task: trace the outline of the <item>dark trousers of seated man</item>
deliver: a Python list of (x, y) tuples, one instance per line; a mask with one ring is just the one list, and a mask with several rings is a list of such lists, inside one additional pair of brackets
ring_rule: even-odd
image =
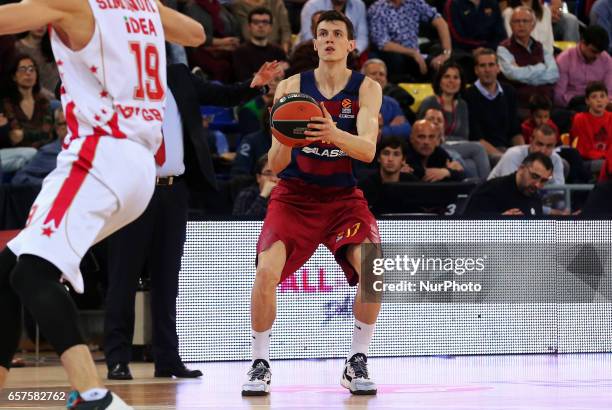
[(150, 203), (143, 215), (108, 238), (108, 290), (107, 294), (104, 331), (105, 335), (104, 348), (108, 368), (119, 363), (129, 363), (131, 359), (135, 316), (135, 298), (139, 276), (145, 270), (149, 272), (151, 280), (150, 294), (152, 319), (153, 353), (156, 369), (171, 369), (182, 363), (178, 353), (178, 339), (176, 331), (176, 300), (178, 293), (178, 278), (185, 239), (188, 207), (188, 191), (184, 179), (180, 178), (174, 180), (172, 185), (157, 185)]

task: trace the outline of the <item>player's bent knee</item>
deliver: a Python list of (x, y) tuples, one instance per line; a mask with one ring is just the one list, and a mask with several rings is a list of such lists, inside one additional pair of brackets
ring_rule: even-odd
[(273, 268), (266, 264), (259, 264), (256, 271), (256, 276), (257, 280), (261, 283), (267, 288), (275, 288), (280, 281), (281, 273)]
[(16, 266), (11, 274), (10, 281), (12, 288), (19, 296), (23, 304), (31, 313), (41, 328), (43, 334), (53, 346), (59, 356), (70, 347), (84, 343), (78, 324), (78, 315), (75, 305), (67, 291), (59, 281), (62, 273), (54, 265), (42, 258), (32, 255), (21, 255)]

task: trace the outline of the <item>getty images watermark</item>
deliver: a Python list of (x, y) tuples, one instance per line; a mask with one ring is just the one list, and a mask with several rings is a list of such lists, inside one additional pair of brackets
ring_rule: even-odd
[(404, 303), (478, 303), (486, 304), (531, 303), (595, 303), (612, 301), (612, 248), (609, 243), (597, 244), (513, 242), (472, 242), (418, 243), (414, 244), (390, 243), (379, 245), (362, 245), (361, 285), (362, 299), (367, 302)]
[(437, 280), (421, 279), (401, 280), (397, 282), (385, 283), (383, 279), (385, 273), (394, 272), (405, 273), (411, 277), (415, 277), (420, 273), (428, 272), (433, 273), (452, 273), (459, 276), (472, 272), (481, 272), (485, 270), (486, 255), (479, 257), (460, 257), (454, 258), (428, 257), (424, 255), (413, 257), (405, 254), (387, 258), (383, 257), (374, 258), (372, 262), (372, 273), (379, 278), (373, 281), (372, 288), (375, 292), (481, 292), (483, 287), (480, 282), (460, 282), (456, 280)]

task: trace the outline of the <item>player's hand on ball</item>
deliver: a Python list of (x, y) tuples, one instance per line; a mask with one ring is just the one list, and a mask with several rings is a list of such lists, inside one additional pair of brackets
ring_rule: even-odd
[(308, 136), (306, 139), (313, 142), (318, 141), (329, 144), (334, 144), (339, 133), (339, 131), (331, 115), (327, 110), (322, 101), (320, 104), (324, 117), (311, 117), (311, 121), (308, 125), (308, 130), (303, 133)]

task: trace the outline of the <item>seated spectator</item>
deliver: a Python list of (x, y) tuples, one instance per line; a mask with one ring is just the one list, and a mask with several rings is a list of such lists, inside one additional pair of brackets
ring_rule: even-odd
[(559, 129), (550, 117), (552, 106), (552, 101), (546, 95), (534, 94), (529, 101), (529, 108), (530, 116), (526, 119), (525, 119), (521, 125), (522, 134), (526, 144), (530, 143), (535, 128), (545, 124), (551, 127), (555, 132), (558, 139), (559, 135)]
[(239, 193), (235, 201), (233, 209), (233, 215), (240, 216), (247, 216), (260, 218), (264, 218), (266, 213), (270, 195), (272, 190), (277, 184), (279, 180), (272, 170), (268, 162), (267, 153), (257, 161), (256, 174), (256, 185), (245, 188)]
[(507, 33), (509, 37), (512, 35), (512, 31), (510, 22), (514, 9), (520, 6), (528, 7), (533, 10), (536, 18), (535, 27), (530, 36), (535, 40), (541, 43), (545, 51), (552, 54), (554, 50), (554, 39), (552, 27), (551, 12), (549, 5), (545, 3), (541, 3), (540, 0), (510, 0), (508, 3), (508, 7), (504, 9), (502, 14), (504, 19), (505, 27)]
[[(601, 82), (593, 82), (588, 85), (586, 89), (586, 103), (588, 108), (588, 112), (576, 114), (573, 121), (572, 129), (570, 135), (572, 139), (577, 139), (577, 143), (576, 148), (584, 159), (588, 160), (603, 160), (606, 156), (608, 150), (612, 145), (612, 112), (608, 112), (606, 109), (609, 99), (607, 87)], [(597, 164), (590, 168), (595, 172), (599, 172), (602, 161), (598, 161)]]
[(578, 111), (585, 111), (584, 92), (588, 83), (595, 81), (602, 81), (606, 86), (609, 96), (612, 96), (612, 58), (607, 52), (609, 41), (606, 31), (598, 26), (590, 26), (585, 29), (581, 40), (577, 46), (566, 50), (556, 58), (560, 76), (554, 88), (554, 103), (561, 107), (566, 107)]
[(550, 157), (553, 165), (553, 176), (551, 180), (553, 184), (561, 185), (565, 183), (564, 170), (563, 162), (560, 156), (554, 152), (557, 141), (557, 135), (555, 130), (546, 123), (537, 127), (534, 132), (530, 144), (526, 145), (515, 146), (508, 149), (497, 164), (493, 169), (487, 179), (492, 179), (504, 176), (517, 171), (524, 158), (533, 153), (538, 152)]
[(467, 178), (473, 178), (482, 180), (486, 179), (490, 171), (490, 163), (485, 149), (479, 142), (471, 141), (462, 141), (458, 140), (452, 141), (445, 140), (444, 132), (445, 126), (445, 119), (441, 110), (436, 108), (431, 108), (424, 112), (424, 119), (430, 121), (436, 126), (443, 142), (441, 146), (455, 160), (461, 163), (464, 169)]
[(402, 138), (394, 137), (388, 137), (382, 139), (377, 148), (377, 159), (379, 166), (377, 171), (359, 181), (359, 188), (362, 190), (372, 212), (376, 213), (382, 199), (382, 185), (387, 183), (404, 182), (417, 182), (416, 177), (410, 173), (404, 171), (411, 170), (406, 163), (406, 146)]
[[(548, 97), (536, 94), (530, 98), (529, 106), (530, 116), (521, 123), (522, 134), (525, 140), (526, 144), (530, 144), (534, 130), (543, 125), (548, 125), (554, 130), (557, 138), (557, 143), (559, 143), (560, 132), (557, 126), (550, 116), (551, 113), (552, 103)], [(566, 183), (586, 183), (590, 180), (590, 175), (585, 168), (585, 164), (578, 151), (574, 147), (564, 145), (557, 148), (557, 152), (564, 161), (564, 168), (566, 172)]]
[(541, 43), (531, 37), (531, 33), (535, 27), (536, 15), (529, 7), (521, 6), (514, 9), (510, 22), (512, 33), (511, 37), (501, 43), (497, 50), (498, 57), (503, 75), (510, 81), (517, 91), (519, 107), (527, 107), (531, 95), (542, 94), (553, 98), (553, 85), (559, 77), (558, 69), (552, 51), (544, 49)]
[(408, 138), (411, 131), (411, 126), (404, 116), (398, 103), (392, 98), (388, 96), (383, 96), (380, 113), (381, 113), (383, 120), (382, 137), (395, 136), (403, 138)]
[(313, 39), (311, 23), (313, 13), (320, 11), (335, 10), (341, 12), (347, 16), (353, 24), (356, 47), (354, 53), (358, 55), (368, 50), (369, 45), (368, 28), (366, 13), (366, 8), (363, 0), (308, 0), (304, 5), (301, 12), (301, 28), (299, 36), (299, 40), (302, 42)]
[(263, 124), (261, 129), (255, 132), (245, 135), (241, 140), (237, 150), (235, 158), (232, 165), (231, 172), (231, 176), (244, 175), (254, 175), (256, 172), (257, 160), (267, 153), (271, 146), (272, 141), (272, 137), (270, 129), (270, 116), (266, 109), (262, 113), (261, 123)]
[(44, 179), (56, 166), (58, 156), (62, 148), (62, 143), (67, 134), (67, 124), (62, 109), (58, 108), (54, 113), (54, 125), (55, 139), (51, 142), (41, 147), (31, 161), (21, 168), (17, 172), (11, 181), (12, 185), (41, 185)]
[[(450, 36), (447, 23), (425, 0), (378, 0), (368, 8), (368, 21), (373, 54), (382, 59), (386, 63), (390, 80), (395, 83), (404, 82), (414, 82), (425, 78), (429, 71), (428, 64), (435, 70), (449, 57), (452, 51)], [(418, 36), (421, 23), (429, 23), (436, 29), (441, 45), (438, 55), (426, 61), (426, 57), (419, 50)], [(431, 52), (431, 57), (436, 53)]]
[(213, 80), (228, 82), (232, 81), (233, 73), (231, 56), (233, 51), (237, 48), (240, 42), (241, 26), (237, 18), (218, 0), (196, 0), (187, 2), (183, 11), (187, 15), (199, 22), (204, 28), (206, 35), (205, 43), (196, 48), (188, 48), (189, 63), (191, 67), (198, 67)]
[(498, 1), (494, 0), (447, 0), (445, 7), (445, 18), (449, 25), (453, 43), (453, 48), (465, 51), (471, 51), (477, 48), (483, 47), (495, 49), (501, 41), (507, 38), (506, 33), (503, 28), (503, 22), (500, 11)]
[(248, 16), (251, 10), (260, 7), (264, 7), (271, 11), (273, 17), (271, 30), (268, 38), (269, 43), (280, 46), (286, 54), (289, 53), (291, 46), (291, 29), (287, 10), (282, 0), (236, 0), (230, 4), (232, 12), (238, 19), (242, 28), (242, 36), (246, 42), (249, 40), (251, 35), (248, 26)]
[[(608, 35), (608, 39), (612, 39), (612, 2), (608, 0), (596, 0), (591, 9), (589, 16), (589, 21), (590, 25), (597, 25), (605, 29)], [(610, 54), (612, 54), (612, 40), (609, 45), (608, 52)]]
[(520, 124), (518, 119), (516, 93), (513, 87), (500, 84), (497, 79), (500, 69), (495, 51), (488, 49), (477, 49), (475, 53), (475, 72), (478, 78), (474, 86), (466, 90), (465, 99), (468, 105), (470, 134), (470, 139), (481, 143), (487, 152), (493, 167), (507, 148), (513, 145), (521, 145), (525, 143), (520, 131)]
[(530, 154), (524, 158), (517, 171), (505, 176), (489, 180), (477, 187), (470, 196), (463, 216), (475, 217), (501, 215), (543, 215), (543, 209), (542, 200), (539, 194), (544, 185), (552, 178), (553, 166), (551, 159), (542, 153), (537, 152)]
[(465, 175), (462, 166), (457, 162), (452, 160), (450, 156), (444, 149), (440, 147), (441, 142), (439, 133), (436, 126), (428, 120), (418, 120), (413, 126), (406, 154), (406, 161), (416, 179), (425, 182), (454, 181), (460, 181), (464, 179)]
[(6, 91), (7, 96), (3, 101), (4, 114), (8, 120), (10, 129), (8, 133), (8, 140), (0, 141), (0, 148), (17, 147), (30, 147), (37, 148), (49, 142), (52, 138), (52, 117), (49, 100), (41, 94), (37, 66), (32, 58), (25, 55), (17, 57), (10, 71), (10, 77)]
[(580, 23), (577, 17), (569, 12), (564, 11), (563, 4), (564, 6), (564, 0), (551, 0), (549, 1), (551, 12), (551, 20), (553, 24), (553, 33), (555, 41), (565, 41), (578, 42), (580, 39)]
[(362, 71), (364, 74), (376, 81), (380, 84), (384, 95), (392, 98), (397, 101), (408, 122), (414, 122), (416, 119), (415, 113), (410, 108), (415, 100), (408, 92), (401, 87), (388, 81), (387, 76), (387, 68), (385, 62), (377, 58), (369, 59), (363, 64)]
[(443, 64), (436, 74), (432, 83), (433, 89), (435, 94), (425, 98), (419, 107), (418, 118), (423, 118), (426, 111), (431, 108), (435, 108), (441, 110), (444, 115), (445, 123), (444, 136), (447, 141), (468, 141), (469, 131), (468, 107), (465, 101), (460, 97), (465, 87), (465, 82), (461, 68), (456, 62), (449, 60)]
[[(383, 137), (395, 136), (407, 139), (409, 137), (411, 128), (397, 101), (391, 97), (384, 95), (383, 96), (380, 113), (382, 114), (383, 121), (382, 136)], [(376, 78), (370, 76), (364, 65), (362, 69), (362, 73), (376, 81)]]
[(49, 33), (46, 26), (42, 26), (37, 29), (29, 31), (25, 36), (15, 43), (15, 48), (19, 53), (30, 56), (35, 62), (38, 68), (40, 78), (41, 92), (50, 100), (54, 98), (54, 91), (59, 81), (59, 73), (56, 66), (51, 48)]
[(250, 39), (236, 49), (232, 55), (232, 62), (235, 75), (235, 79), (240, 81), (245, 80), (253, 76), (266, 61), (282, 61), (286, 60), (286, 53), (278, 46), (273, 44), (269, 44), (268, 37), (271, 31), (273, 19), (270, 10), (262, 7), (253, 9), (249, 14), (248, 21), (248, 27), (250, 35)]

